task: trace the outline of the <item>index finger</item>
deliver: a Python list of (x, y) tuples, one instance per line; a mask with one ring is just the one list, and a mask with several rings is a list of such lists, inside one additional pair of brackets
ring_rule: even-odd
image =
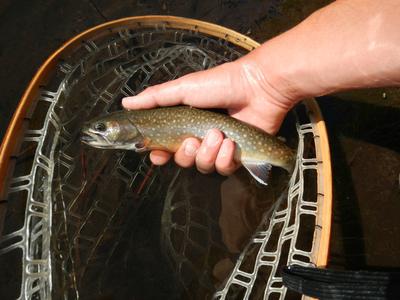
[(230, 63), (228, 63), (209, 70), (189, 74), (175, 80), (158, 85), (150, 87), (138, 95), (124, 98), (122, 102), (123, 106), (128, 109), (146, 109), (158, 106), (170, 106), (182, 104), (195, 106), (200, 108), (215, 107), (219, 107), (224, 108), (228, 106), (228, 99), (239, 96), (233, 92), (235, 74)]

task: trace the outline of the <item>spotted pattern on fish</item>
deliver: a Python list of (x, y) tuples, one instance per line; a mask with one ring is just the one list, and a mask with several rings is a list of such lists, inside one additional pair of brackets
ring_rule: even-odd
[(277, 138), (266, 133), (259, 129), (249, 125), (227, 115), (185, 106), (176, 106), (142, 110), (122, 111), (113, 113), (90, 121), (83, 127), (81, 141), (94, 147), (106, 149), (123, 149), (139, 151), (154, 150), (164, 150), (175, 153), (184, 140), (189, 137), (203, 139), (210, 129), (218, 129), (236, 144), (235, 153), (235, 160), (242, 163), (254, 178), (262, 184), (267, 184), (268, 174), (272, 165), (284, 168), (291, 173), (297, 156), (294, 151)]
[(281, 140), (262, 131), (227, 115), (217, 113), (185, 106), (180, 106), (176, 107), (167, 107), (145, 110), (133, 110), (125, 113), (142, 135), (151, 141), (147, 146), (150, 150), (157, 149), (164, 149), (175, 153), (186, 137), (196, 137), (202, 140), (209, 130), (215, 128), (223, 132), (225, 136), (235, 142), (237, 146), (236, 158), (239, 160), (264, 161), (289, 170), (292, 169), (295, 158), (295, 152), (284, 144)]

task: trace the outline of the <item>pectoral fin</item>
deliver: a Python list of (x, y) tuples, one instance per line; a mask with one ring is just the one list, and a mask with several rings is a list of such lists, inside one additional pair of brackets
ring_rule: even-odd
[(268, 181), (269, 174), (272, 167), (272, 165), (265, 162), (255, 161), (242, 161), (243, 166), (244, 166), (257, 181), (258, 182), (264, 185), (268, 185), (267, 181)]
[(136, 138), (136, 139), (131, 145), (130, 143), (129, 149), (139, 153), (149, 150), (148, 146), (150, 143), (151, 142), (150, 139), (146, 138), (145, 138), (141, 135)]

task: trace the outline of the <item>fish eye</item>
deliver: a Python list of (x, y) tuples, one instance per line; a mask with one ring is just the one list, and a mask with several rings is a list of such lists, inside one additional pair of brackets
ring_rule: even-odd
[(100, 132), (102, 132), (106, 131), (106, 126), (105, 124), (100, 122), (101, 123), (96, 123), (94, 127), (95, 129), (96, 130)]

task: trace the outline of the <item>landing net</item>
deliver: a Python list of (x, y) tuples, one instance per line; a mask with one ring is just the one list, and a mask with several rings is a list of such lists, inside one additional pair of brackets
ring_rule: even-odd
[[(276, 175), (276, 182), (286, 182), (284, 186), (271, 184), (272, 192), (256, 185), (245, 173), (229, 179), (233, 183), (224, 183), (225, 178), (217, 175), (204, 176), (193, 170), (182, 170), (171, 164), (162, 168), (151, 166), (148, 157), (131, 152), (92, 149), (82, 145), (79, 140), (82, 123), (93, 117), (121, 109), (120, 98), (136, 94), (149, 86), (234, 60), (248, 51), (227, 41), (200, 32), (196, 26), (190, 29), (171, 28), (168, 24), (144, 25), (138, 23), (133, 30), (129, 25), (104, 29), (76, 46), (59, 60), (46, 84), (38, 89), (30, 113), (23, 119), (26, 127), (18, 152), (12, 157), (15, 164), (5, 199), (0, 205), (5, 213), (0, 241), (0, 294), (2, 299), (37, 299), (137, 298), (144, 299), (156, 296), (165, 298), (228, 299), (300, 299), (298, 295), (290, 294), (282, 285), (280, 268), (287, 264), (313, 265), (316, 260), (319, 209), (323, 196), (318, 185), (318, 170), (323, 162), (316, 158), (315, 140), (318, 133), (304, 106), (299, 106), (292, 121), (288, 121), (286, 138), (299, 152), (294, 174), (285, 181), (283, 175)], [(227, 242), (227, 234), (221, 223), (231, 224), (222, 198), (240, 181), (247, 195), (252, 195), (257, 224), (246, 224), (247, 236), (236, 248)]]

